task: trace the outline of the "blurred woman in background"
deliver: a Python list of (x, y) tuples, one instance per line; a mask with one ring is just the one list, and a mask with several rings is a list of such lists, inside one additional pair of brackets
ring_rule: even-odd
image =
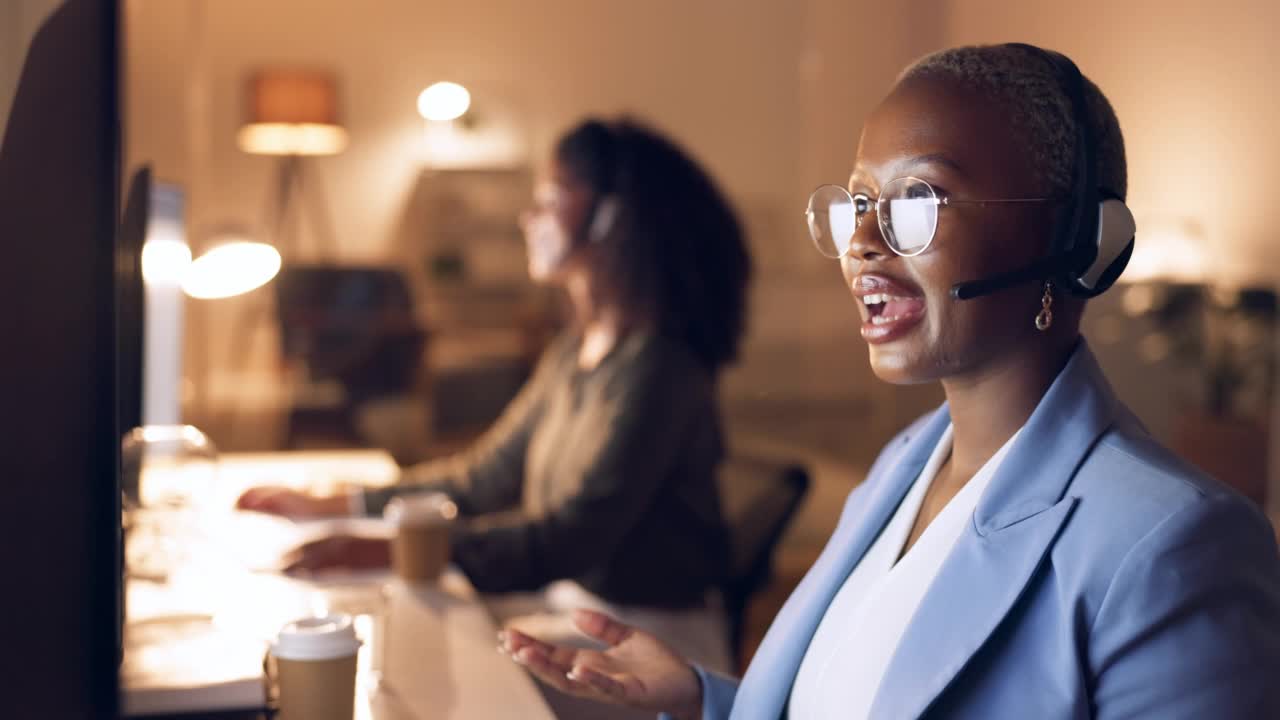
[[(726, 452), (717, 402), (718, 373), (735, 359), (743, 332), (750, 261), (739, 219), (707, 173), (674, 143), (640, 124), (625, 120), (583, 122), (558, 140), (547, 175), (537, 186), (534, 207), (522, 217), (531, 278), (565, 290), (575, 315), (572, 327), (549, 346), (532, 377), (491, 430), (466, 454), (409, 468), (394, 487), (321, 497), (280, 488), (254, 488), (240, 497), (239, 507), (295, 517), (378, 514), (393, 497), (431, 491), (447, 492), (467, 519), (452, 536), (452, 560), (481, 592), (519, 594), (488, 599), (500, 619), (523, 617), (520, 626), (555, 635), (557, 624), (572, 634), (560, 610), (583, 605), (617, 613), (720, 669), (729, 667), (724, 623), (711, 597), (728, 564), (728, 547), (714, 479)], [(386, 566), (387, 542), (340, 535), (308, 544), (297, 551), (296, 569)]]

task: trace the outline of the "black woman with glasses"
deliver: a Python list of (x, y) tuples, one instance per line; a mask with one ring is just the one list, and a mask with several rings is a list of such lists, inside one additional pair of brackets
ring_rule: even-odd
[(886, 99), (866, 118), (849, 186), (818, 188), (804, 215), (817, 250), (837, 262), (862, 316), (861, 330), (877, 377), (892, 383), (941, 382), (948, 402), (891, 441), (846, 505), (830, 543), (776, 618), (740, 683), (687, 662), (654, 637), (596, 612), (577, 613), (578, 627), (610, 646), (603, 652), (572, 650), (508, 629), (500, 647), (550, 685), (580, 695), (690, 718), (749, 720), (849, 718), (1280, 718), (1280, 558), (1269, 522), (1250, 502), (1186, 465), (1154, 441), (1113, 393), (1079, 332), (1085, 302), (1113, 284), (1133, 250), (1134, 222), (1124, 203), (1127, 170), (1119, 124), (1106, 98), (1065, 56), (1024, 45), (952, 48), (908, 67)]

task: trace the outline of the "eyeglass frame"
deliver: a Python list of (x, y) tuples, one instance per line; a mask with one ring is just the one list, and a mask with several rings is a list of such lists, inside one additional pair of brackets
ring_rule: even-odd
[[(860, 215), (855, 211), (853, 230), (850, 234), (847, 248), (833, 259), (818, 249), (822, 256), (834, 260), (841, 260), (852, 251), (854, 238), (862, 223), (862, 216), (874, 210), (877, 217), (877, 225), (884, 245), (900, 257), (914, 257), (924, 253), (931, 247), (935, 238), (938, 224), (936, 219), (929, 239), (917, 252), (905, 253), (898, 250), (889, 242), (881, 218), (880, 205), (884, 200), (883, 196), (884, 188), (900, 181), (913, 181), (923, 184), (931, 193), (933, 203), (939, 207), (959, 205), (1012, 204), (1055, 201), (1062, 198), (1051, 196), (1028, 198), (968, 199), (955, 199), (947, 195), (940, 195), (931, 183), (923, 179), (910, 175), (893, 178), (884, 183), (873, 204)], [(855, 206), (860, 197), (864, 202), (871, 202), (871, 197), (865, 193), (853, 193), (843, 186), (832, 184), (826, 184), (820, 186), (810, 193), (808, 205), (812, 207), (813, 197), (821, 190), (828, 187), (837, 189), (846, 195)], [(807, 208), (804, 212), (806, 219), (813, 211)], [(811, 241), (816, 247), (817, 241), (810, 232)], [(921, 201), (927, 198), (916, 198)]]

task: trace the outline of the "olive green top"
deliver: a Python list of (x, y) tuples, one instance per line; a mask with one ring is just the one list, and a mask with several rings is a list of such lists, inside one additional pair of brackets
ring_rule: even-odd
[(696, 606), (727, 571), (728, 546), (714, 478), (724, 453), (714, 378), (684, 346), (651, 334), (632, 334), (623, 339), (593, 370), (580, 369), (577, 359), (581, 340), (575, 335), (560, 336), (545, 352), (532, 377), (489, 432), (471, 450), (457, 457), (425, 463), (406, 470), (398, 486), (365, 492), (366, 510), (377, 515), (393, 496), (407, 492), (441, 489), (453, 497), (466, 518), (453, 537), (453, 560), (482, 592), (530, 591), (557, 579), (572, 579), (612, 603), (666, 607)]

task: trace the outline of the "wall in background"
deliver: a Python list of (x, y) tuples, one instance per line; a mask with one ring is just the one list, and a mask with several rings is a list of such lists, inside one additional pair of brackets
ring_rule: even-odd
[[(683, 142), (714, 172), (749, 221), (757, 265), (751, 333), (743, 362), (726, 380), (726, 401), (740, 418), (776, 418), (800, 408), (811, 423), (795, 431), (836, 457), (863, 456), (939, 397), (936, 388), (891, 388), (872, 379), (857, 332), (856, 312), (835, 266), (810, 251), (799, 218), (806, 194), (817, 184), (846, 180), (862, 120), (905, 64), (925, 52), (954, 44), (1022, 40), (1060, 49), (1072, 55), (1114, 102), (1127, 138), (1133, 205), (1141, 220), (1190, 217), (1200, 221), (1213, 248), (1214, 272), (1244, 280), (1278, 263), (1280, 248), (1268, 235), (1275, 211), (1270, 196), (1279, 169), (1266, 159), (1280, 155), (1277, 64), (1268, 60), (1280, 8), (1263, 0), (1229, 0), (1220, 3), (1136, 2), (1019, 3), (1008, 0), (939, 0), (908, 6), (834, 0), (607, 3), (573, 0), (426, 3), (384, 0), (371, 9), (336, 0), (257, 2), (246, 0), (128, 0), (128, 161), (153, 160), (159, 175), (188, 185), (194, 243), (199, 250), (201, 227), (227, 220), (260, 222), (271, 178), (271, 159), (241, 154), (234, 145), (244, 79), (255, 66), (277, 64), (318, 65), (338, 72), (351, 145), (346, 153), (314, 163), (328, 193), (343, 258), (359, 261), (402, 257), (395, 234), (426, 158), (413, 99), (425, 85), (442, 78), (470, 86), (481, 122), (510, 131), (536, 163), (558, 132), (584, 114), (636, 111)], [(271, 396), (276, 347), (268, 322), (247, 322), (262, 310), (252, 296), (190, 306), (189, 372), (208, 398), (230, 387), (255, 398)], [(1133, 362), (1121, 345), (1097, 350), (1129, 400), (1167, 437), (1171, 395), (1150, 378), (1170, 378)]]
[(25, 57), (34, 34), (54, 10), (61, 4), (63, 0), (7, 0), (0, 4), (0, 140), (4, 137), (11, 107)]

